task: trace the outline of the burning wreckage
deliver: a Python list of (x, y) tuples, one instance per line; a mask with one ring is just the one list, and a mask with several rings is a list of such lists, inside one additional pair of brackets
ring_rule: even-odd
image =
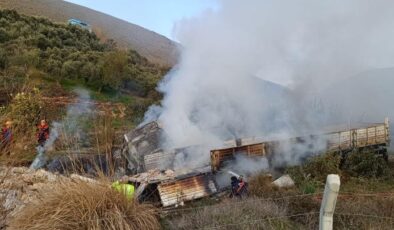
[(334, 151), (339, 153), (343, 156), (355, 149), (361, 149), (365, 148), (374, 149), (376, 153), (387, 159), (387, 148), (390, 143), (389, 121), (386, 117), (384, 123), (363, 124), (344, 127), (335, 127), (317, 134), (291, 138), (284, 140), (265, 141), (255, 138), (230, 140), (224, 143), (222, 148), (210, 150), (210, 161), (201, 167), (189, 168), (176, 168), (174, 164), (177, 154), (184, 154), (195, 147), (188, 147), (166, 151), (160, 148), (160, 140), (163, 130), (158, 122), (151, 122), (124, 135), (125, 143), (121, 154), (125, 159), (127, 171), (129, 181), (137, 185), (136, 195), (140, 201), (160, 202), (163, 207), (183, 205), (184, 202), (213, 195), (228, 188), (220, 179), (229, 169), (238, 170), (226, 167), (236, 160), (238, 156), (244, 156), (252, 159), (261, 158), (267, 159), (270, 169), (280, 166), (275, 160), (275, 156), (279, 156), (285, 151), (291, 154), (296, 154), (300, 145), (304, 146), (303, 150), (306, 157), (319, 151)]
[(217, 186), (209, 165), (205, 167), (189, 169), (182, 169), (174, 167), (174, 160), (179, 153), (189, 150), (188, 148), (176, 149), (169, 151), (165, 151), (160, 148), (160, 140), (163, 130), (158, 122), (151, 122), (124, 135), (125, 141), (125, 147), (123, 148), (122, 155), (126, 160), (127, 175), (134, 175), (128, 177), (128, 180), (134, 183), (137, 187), (135, 194), (140, 200), (159, 201), (165, 207), (182, 204), (187, 201), (209, 196), (218, 192)]

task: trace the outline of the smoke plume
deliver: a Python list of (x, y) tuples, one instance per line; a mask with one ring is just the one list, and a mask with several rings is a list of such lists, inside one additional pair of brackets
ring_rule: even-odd
[[(268, 138), (285, 138), (312, 132), (331, 123), (353, 123), (366, 120), (383, 122), (383, 114), (394, 116), (394, 102), (378, 89), (373, 89), (372, 93), (380, 93), (382, 101), (375, 101), (372, 95), (366, 99), (352, 96), (352, 92), (358, 90), (368, 94), (369, 88), (359, 89), (361, 82), (367, 87), (366, 78), (357, 76), (367, 71), (394, 66), (394, 2), (383, 0), (340, 0), (324, 1), (302, 0), (293, 1), (263, 0), (221, 0), (217, 11), (208, 11), (196, 17), (182, 20), (176, 24), (174, 32), (183, 47), (180, 63), (166, 77), (159, 88), (165, 95), (161, 109), (154, 108), (167, 134), (163, 146), (179, 147), (200, 144), (209, 147), (222, 145), (223, 141), (240, 137), (261, 136)], [(210, 152), (206, 151), (194, 154), (197, 159)], [(394, 81), (391, 77), (385, 85), (393, 85)], [(373, 77), (369, 81), (373, 82), (381, 80)], [(358, 113), (349, 113), (350, 109)], [(371, 105), (376, 109), (371, 111)]]
[[(60, 121), (53, 121), (50, 126), (50, 134), (48, 139), (43, 146), (37, 146), (37, 156), (29, 168), (35, 169), (43, 168), (49, 159), (45, 153), (52, 150), (54, 147), (55, 141), (61, 136), (59, 135), (74, 137), (73, 141), (78, 140), (85, 139), (81, 137), (83, 137), (86, 135), (80, 125), (81, 123), (81, 119), (87, 119), (92, 113), (90, 100), (90, 96), (88, 91), (84, 89), (79, 88), (74, 90), (77, 95), (77, 100), (75, 104), (71, 104), (67, 107), (67, 111), (65, 117)], [(79, 147), (78, 144), (80, 143), (73, 143), (73, 147)]]

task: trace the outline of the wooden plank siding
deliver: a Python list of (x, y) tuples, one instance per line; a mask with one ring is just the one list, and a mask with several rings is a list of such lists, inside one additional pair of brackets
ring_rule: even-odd
[(326, 142), (326, 150), (331, 151), (348, 151), (357, 148), (363, 148), (369, 146), (385, 145), (388, 146), (390, 142), (389, 124), (387, 118), (384, 123), (373, 124), (365, 127), (326, 133), (315, 135), (309, 137), (297, 137), (282, 141), (270, 141), (233, 147), (211, 150), (211, 167), (214, 173), (220, 168), (224, 162), (234, 159), (236, 154), (244, 154), (250, 156), (266, 156), (271, 154), (275, 154), (275, 152), (279, 147), (281, 143), (291, 143), (295, 146), (301, 144), (315, 141), (320, 138)]
[(183, 203), (183, 202), (192, 200), (208, 196), (217, 192), (216, 186), (211, 174), (202, 174), (204, 175), (199, 175), (182, 179), (167, 183), (162, 183), (158, 185), (158, 189), (161, 200), (163, 207), (166, 207)]

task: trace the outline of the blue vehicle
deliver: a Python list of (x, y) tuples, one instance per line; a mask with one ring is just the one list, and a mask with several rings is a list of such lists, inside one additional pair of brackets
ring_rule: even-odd
[(69, 19), (68, 22), (69, 25), (72, 25), (80, 27), (80, 28), (88, 30), (90, 32), (92, 32), (91, 26), (85, 22), (82, 21), (77, 19)]

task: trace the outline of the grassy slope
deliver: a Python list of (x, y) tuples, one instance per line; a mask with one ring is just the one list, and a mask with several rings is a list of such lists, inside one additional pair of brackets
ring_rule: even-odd
[[(0, 94), (5, 95), (6, 99), (0, 102), (0, 122), (11, 119), (14, 123), (14, 136), (15, 143), (12, 147), (12, 152), (15, 157), (15, 163), (30, 161), (35, 154), (35, 125), (44, 117), (50, 121), (61, 120), (65, 113), (66, 101), (71, 101), (75, 95), (72, 90), (77, 87), (83, 87), (89, 89), (92, 99), (100, 102), (94, 107), (101, 112), (105, 111), (106, 120), (100, 122), (100, 117), (83, 126), (91, 126), (86, 132), (95, 134), (97, 130), (111, 130), (111, 138), (96, 136), (93, 137), (104, 140), (99, 143), (89, 143), (93, 146), (111, 146), (121, 139), (114, 136), (117, 132), (133, 126), (142, 118), (144, 112), (150, 104), (158, 101), (161, 97), (155, 90), (156, 84), (165, 73), (166, 69), (152, 63), (132, 50), (120, 50), (102, 42), (93, 34), (79, 28), (62, 24), (56, 24), (44, 18), (39, 18), (21, 15), (13, 11), (5, 10), (0, 10)], [(16, 95), (22, 92), (28, 95), (26, 99), (16, 100)], [(66, 98), (58, 104), (51, 102), (63, 97)], [(38, 88), (39, 94), (35, 93)], [(123, 113), (121, 117), (116, 116)], [(122, 104), (119, 108), (118, 103)]]
[(58, 0), (54, 1), (50, 0), (16, 0), (0, 0), (0, 8), (14, 9), (23, 14), (46, 17), (57, 22), (64, 23), (71, 18), (77, 18), (85, 21), (92, 25), (94, 30), (98, 36), (105, 39), (109, 38), (115, 40), (119, 46), (124, 47), (132, 48), (153, 62), (165, 66), (173, 66), (176, 62), (178, 54), (176, 43), (163, 36), (136, 25), (88, 8), (67, 2)]

